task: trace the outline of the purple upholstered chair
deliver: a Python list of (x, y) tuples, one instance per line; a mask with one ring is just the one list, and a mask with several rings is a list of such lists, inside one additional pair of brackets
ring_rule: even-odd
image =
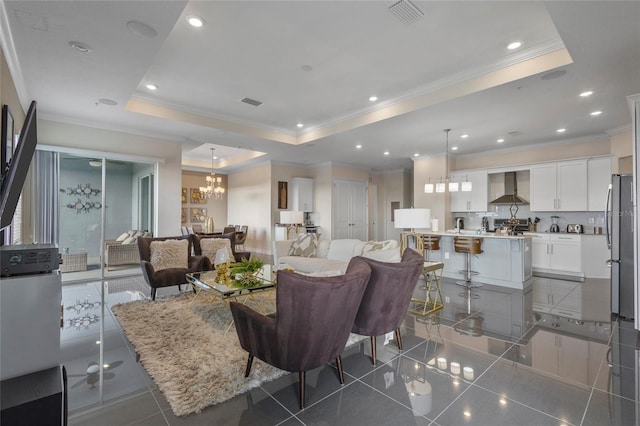
[(376, 336), (383, 335), (394, 330), (399, 349), (402, 350), (402, 344), (399, 328), (406, 314), (411, 298), (424, 264), (424, 257), (413, 249), (406, 249), (400, 263), (389, 263), (363, 258), (368, 263), (372, 270), (371, 277), (361, 303), (352, 329), (353, 333), (371, 337), (372, 363), (376, 365)]
[(344, 275), (328, 277), (313, 277), (285, 271), (278, 271), (276, 293), (276, 313), (265, 316), (240, 303), (231, 302), (231, 309), (241, 346), (249, 353), (245, 376), (248, 377), (254, 356), (280, 369), (299, 373), (300, 407), (304, 409), (305, 371), (327, 364), (331, 359), (336, 359), (340, 383), (345, 383), (340, 356), (347, 342), (354, 319), (371, 273), (371, 269), (363, 259), (356, 257), (351, 260)]

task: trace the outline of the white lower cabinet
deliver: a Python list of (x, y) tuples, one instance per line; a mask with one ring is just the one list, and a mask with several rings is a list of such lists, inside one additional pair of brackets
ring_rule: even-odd
[(531, 234), (532, 240), (532, 267), (535, 269), (544, 269), (552, 271), (578, 273), (582, 274), (582, 259), (581, 236), (577, 234), (576, 235), (562, 234)]

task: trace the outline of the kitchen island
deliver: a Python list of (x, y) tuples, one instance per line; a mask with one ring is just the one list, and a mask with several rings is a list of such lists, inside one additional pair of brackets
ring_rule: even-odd
[(482, 238), (482, 253), (478, 255), (471, 255), (471, 269), (479, 273), (472, 276), (472, 282), (487, 284), (517, 289), (525, 289), (531, 285), (532, 275), (532, 237), (525, 235), (517, 235), (513, 236), (497, 233), (485, 233), (479, 234), (464, 232), (459, 234), (450, 232), (423, 232), (418, 235), (440, 235), (440, 250), (430, 251), (425, 250), (425, 254), (430, 261), (438, 261), (444, 263), (443, 277), (455, 280), (464, 280), (464, 275), (459, 272), (465, 269), (466, 254), (454, 252), (454, 237), (473, 237)]

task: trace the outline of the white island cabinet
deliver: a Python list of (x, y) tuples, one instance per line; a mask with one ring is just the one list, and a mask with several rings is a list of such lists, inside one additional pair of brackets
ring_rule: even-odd
[(440, 250), (429, 252), (429, 259), (433, 261), (440, 261), (444, 263), (443, 277), (457, 280), (464, 280), (463, 275), (458, 272), (465, 269), (466, 254), (454, 252), (454, 237), (465, 237), (482, 238), (482, 254), (470, 256), (472, 270), (479, 272), (472, 277), (472, 282), (499, 286), (517, 289), (527, 288), (531, 283), (532, 274), (531, 257), (531, 236), (511, 236), (492, 233), (485, 233), (480, 235), (470, 234), (454, 234), (446, 232), (439, 233), (424, 233), (430, 235), (440, 235)]

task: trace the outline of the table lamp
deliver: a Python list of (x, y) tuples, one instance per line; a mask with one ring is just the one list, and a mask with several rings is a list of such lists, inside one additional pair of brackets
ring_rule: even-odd
[(401, 232), (401, 245), (400, 243), (401, 254), (408, 246), (409, 235), (415, 238), (415, 249), (422, 254), (424, 254), (424, 247), (423, 240), (415, 231), (416, 228), (421, 229), (429, 229), (431, 226), (431, 220), (430, 209), (414, 208), (409, 209), (398, 209), (394, 210), (395, 228), (410, 229), (410, 232)]
[(287, 237), (288, 239), (290, 231), (294, 231), (294, 234), (297, 234), (298, 226), (302, 224), (304, 220), (304, 211), (280, 211), (280, 224), (287, 226)]

